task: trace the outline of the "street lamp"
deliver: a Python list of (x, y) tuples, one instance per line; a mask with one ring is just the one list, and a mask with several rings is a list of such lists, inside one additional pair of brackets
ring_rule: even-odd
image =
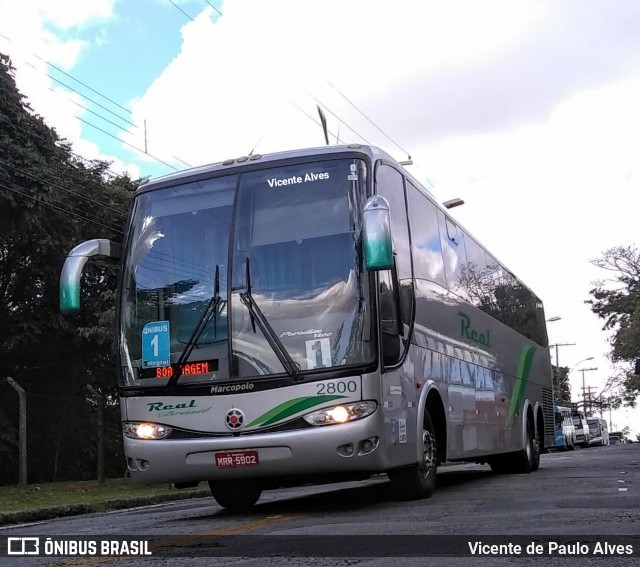
[(444, 202), (443, 205), (445, 208), (450, 209), (454, 207), (459, 206), (464, 204), (464, 201), (460, 198), (455, 198)]
[(594, 357), (589, 357), (580, 361), (571, 368), (571, 370), (569, 370), (569, 373), (576, 369), (580, 364), (586, 361), (594, 360)]
[(546, 322), (553, 322), (561, 320), (561, 317), (559, 316), (552, 316), (552, 317), (546, 320)]

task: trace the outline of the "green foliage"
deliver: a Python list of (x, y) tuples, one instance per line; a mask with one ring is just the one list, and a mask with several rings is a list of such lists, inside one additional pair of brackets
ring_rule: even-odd
[(555, 403), (561, 405), (567, 405), (571, 403), (570, 383), (568, 377), (568, 367), (562, 367), (552, 366), (553, 372), (553, 390)]
[(631, 367), (635, 364), (635, 360), (640, 357), (640, 252), (633, 246), (617, 247), (605, 251), (601, 257), (593, 261), (595, 265), (613, 274), (613, 278), (605, 281), (595, 282), (595, 286), (590, 292), (592, 299), (586, 301), (591, 307), (592, 311), (605, 321), (603, 329), (612, 331), (611, 348), (612, 361), (625, 364), (629, 369), (621, 379), (622, 395), (621, 402), (625, 405), (632, 405), (640, 391), (640, 376), (636, 375)]
[[(108, 262), (89, 262), (82, 285), (83, 310), (80, 315), (64, 318), (58, 311), (59, 274), (66, 255), (74, 246), (87, 239), (101, 237), (121, 242), (127, 213), (136, 183), (127, 176), (108, 178), (108, 162), (82, 160), (72, 154), (70, 146), (32, 110), (15, 86), (13, 70), (7, 57), (0, 54), (0, 321), (0, 413), (0, 457), (6, 465), (0, 471), (0, 484), (17, 481), (17, 394), (6, 385), (5, 376), (12, 376), (28, 393), (29, 481), (94, 478), (95, 472), (95, 411), (84, 387), (89, 383), (106, 395), (115, 393), (115, 369), (113, 347), (117, 266)], [(120, 445), (117, 406), (106, 411), (113, 435), (109, 439), (108, 453), (119, 460), (110, 466), (119, 474), (123, 470)]]

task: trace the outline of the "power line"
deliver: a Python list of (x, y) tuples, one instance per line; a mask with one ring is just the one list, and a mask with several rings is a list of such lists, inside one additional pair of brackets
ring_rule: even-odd
[(179, 169), (150, 154), (123, 140), (117, 136), (108, 132), (97, 126), (89, 122), (78, 116), (75, 116), (75, 118), (88, 125), (111, 137), (143, 154), (148, 156), (157, 161), (176, 171)]
[[(84, 83), (69, 73), (66, 72), (57, 66), (42, 57), (38, 53), (31, 52), (33, 56), (40, 60), (46, 64), (64, 75), (70, 78), (101, 97), (106, 100), (130, 114), (132, 114), (131, 110), (128, 109), (103, 94), (99, 91)], [(13, 44), (13, 40), (4, 34), (0, 33), (0, 37), (2, 37)]]
[[(26, 129), (1, 116), (0, 115), (0, 120), (25, 133), (32, 137), (36, 138), (45, 142), (50, 143), (56, 144), (56, 142), (43, 137), (36, 133)], [(83, 161), (92, 161), (88, 158), (86, 158), (74, 152), (69, 151), (70, 154), (78, 158)], [(114, 177), (119, 177), (121, 174), (115, 172), (107, 168), (106, 171), (110, 172)], [(58, 141), (64, 141), (63, 139)], [(98, 159), (93, 161), (99, 161)]]
[(223, 14), (217, 7), (212, 4), (207, 0), (203, 0), (212, 8), (221, 16), (223, 16)]
[[(37, 201), (39, 200), (32, 196), (36, 193), (29, 189), (12, 181), (5, 181), (23, 190), (28, 192), (29, 194), (24, 196), (31, 196)], [(60, 207), (63, 211), (73, 215), (75, 210), (78, 216), (82, 211), (68, 204), (68, 208)], [(117, 227), (117, 225), (113, 224), (110, 221), (108, 226), (103, 224), (102, 226), (110, 230), (123, 233)], [(49, 204), (47, 201), (41, 200), (45, 204)], [(58, 203), (62, 204), (59, 200)], [(88, 218), (85, 220), (89, 220)]]
[[(124, 213), (106, 204), (91, 197), (83, 195), (72, 190), (58, 185), (31, 173), (23, 170), (1, 160), (0, 159), (0, 164), (10, 168), (22, 174), (42, 183), (48, 184), (62, 191), (81, 199), (84, 199), (112, 212), (123, 218), (126, 217)], [(81, 185), (80, 185), (81, 188), (88, 189)]]
[[(124, 235), (124, 232), (112, 228), (103, 224), (98, 221), (82, 216), (62, 207), (60, 207), (46, 201), (39, 199), (32, 195), (28, 194), (7, 186), (0, 182), (0, 187), (33, 200), (37, 202), (73, 216), (85, 221), (95, 224), (113, 232)], [(11, 184), (28, 192), (29, 190), (15, 183), (11, 182)]]
[(340, 122), (346, 126), (347, 128), (353, 132), (368, 144), (370, 143), (367, 139), (352, 128), (343, 120), (339, 117), (324, 104), (318, 99), (310, 93), (309, 93), (312, 98), (319, 104), (322, 106)]
[(126, 108), (115, 101), (106, 96), (99, 91), (91, 87), (85, 83), (46, 60), (34, 53), (34, 56), (42, 61), (47, 65), (55, 69), (59, 72), (66, 76), (67, 76), (86, 88), (105, 99), (126, 112), (132, 115), (132, 111)]
[[(55, 69), (101, 97), (132, 115), (131, 111), (85, 83), (46, 60), (36, 53), (31, 52), (33, 56), (40, 60), (47, 65)], [(86, 96), (86, 95), (48, 73), (46, 74), (49, 78), (75, 93), (118, 118), (126, 122), (135, 128), (139, 128), (139, 126)], [(77, 116), (73, 116), (77, 119), (87, 124), (112, 137), (124, 144), (129, 146), (178, 172), (178, 169), (168, 164), (162, 160), (128, 143), (114, 135), (101, 129)], [(130, 131), (123, 127), (114, 123), (100, 115), (73, 101), (72, 102), (98, 116), (102, 119), (127, 132), (128, 134), (133, 135)], [(175, 156), (172, 156), (189, 167), (193, 167), (185, 161)], [(0, 32), (0, 36), (11, 42), (13, 40)], [(26, 63), (30, 65), (35, 69), (36, 67), (28, 62)]]
[(380, 128), (366, 115), (345, 95), (334, 85), (327, 79), (325, 79), (329, 84), (333, 88), (352, 106), (366, 119), (379, 131), (388, 139), (406, 154), (410, 159), (410, 154), (396, 142)]
[(167, 0), (181, 12), (190, 20), (193, 22), (194, 20), (192, 17), (181, 8), (172, 0)]
[[(293, 102), (294, 101), (289, 100), (289, 103), (297, 109), (306, 116), (313, 122), (317, 125), (321, 127), (322, 127), (322, 124), (312, 116), (309, 114), (299, 106)], [(336, 136), (329, 130), (326, 131), (333, 136)]]
[[(67, 100), (72, 103), (103, 120), (111, 124), (125, 132), (133, 136), (134, 135), (131, 131), (116, 123), (106, 118), (100, 114), (71, 99), (71, 98), (67, 97)], [(49, 88), (50, 92), (54, 92), (53, 89)], [(134, 123), (134, 127), (137, 128), (137, 127)]]
[[(118, 114), (97, 102), (93, 100), (86, 95), (75, 89), (69, 85), (47, 73), (47, 77), (58, 83), (62, 86), (81, 96), (82, 98), (87, 100), (106, 111), (134, 127), (135, 128), (140, 128), (135, 123), (127, 119), (122, 117)], [(124, 127), (116, 124), (117, 127), (124, 129)], [(32, 67), (37, 70), (38, 69), (29, 63)], [(77, 104), (75, 101), (71, 101)], [(50, 88), (49, 90), (54, 91)]]

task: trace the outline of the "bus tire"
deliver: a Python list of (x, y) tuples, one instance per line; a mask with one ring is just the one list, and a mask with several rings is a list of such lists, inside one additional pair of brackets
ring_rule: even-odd
[(540, 461), (540, 456), (542, 452), (540, 448), (540, 443), (537, 438), (534, 438), (534, 443), (535, 445), (532, 457), (532, 465), (531, 472), (535, 472), (539, 469)]
[(209, 486), (212, 494), (217, 503), (224, 508), (234, 512), (240, 512), (249, 510), (260, 498), (262, 491), (262, 486), (258, 481), (252, 480), (225, 480), (221, 481), (209, 481)]
[(435, 489), (437, 469), (437, 447), (435, 431), (430, 415), (425, 408), (424, 421), (422, 430), (423, 450), (421, 462), (404, 468), (392, 470), (387, 473), (397, 496), (402, 499), (411, 500), (429, 498)]
[(525, 446), (522, 450), (517, 452), (513, 461), (514, 468), (514, 472), (522, 474), (528, 474), (538, 469), (540, 456), (539, 445), (535, 436), (532, 432), (532, 427), (528, 424)]

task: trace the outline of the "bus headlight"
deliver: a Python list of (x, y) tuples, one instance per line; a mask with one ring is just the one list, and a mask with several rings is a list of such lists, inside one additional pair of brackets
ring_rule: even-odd
[(172, 428), (166, 426), (152, 423), (147, 423), (125, 422), (123, 425), (123, 433), (128, 437), (136, 439), (143, 439), (148, 440), (163, 439), (170, 435), (172, 431)]
[(312, 412), (303, 416), (304, 420), (313, 425), (323, 425), (343, 423), (356, 420), (367, 416), (373, 413), (377, 407), (376, 401), (364, 401), (347, 404), (343, 404), (326, 408)]

